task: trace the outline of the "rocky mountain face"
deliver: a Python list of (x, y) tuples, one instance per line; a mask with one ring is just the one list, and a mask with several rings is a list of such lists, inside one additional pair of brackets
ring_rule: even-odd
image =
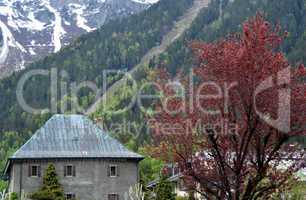
[(0, 27), (1, 31), (0, 38), (1, 43), (0, 60), (0, 71), (1, 75), (17, 70), (23, 69), (28, 63), (38, 59), (50, 53), (58, 52), (63, 47), (71, 42), (77, 37), (84, 33), (92, 31), (114, 18), (118, 18), (137, 13), (147, 8), (159, 0), (0, 0)]

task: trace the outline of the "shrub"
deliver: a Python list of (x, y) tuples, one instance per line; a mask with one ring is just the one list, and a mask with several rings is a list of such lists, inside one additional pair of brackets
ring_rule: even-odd
[(159, 200), (175, 200), (175, 195), (173, 191), (173, 185), (170, 181), (169, 182), (165, 176), (162, 176), (162, 177), (156, 188), (156, 199)]
[(43, 178), (43, 185), (41, 189), (36, 192), (32, 193), (29, 197), (33, 200), (63, 200), (65, 199), (64, 194), (62, 187), (59, 182), (58, 179), (56, 172), (55, 167), (53, 164), (49, 164), (45, 174)]
[(12, 192), (11, 194), (10, 192), (9, 199), (10, 200), (18, 200), (19, 198), (18, 199), (18, 194), (16, 192)]

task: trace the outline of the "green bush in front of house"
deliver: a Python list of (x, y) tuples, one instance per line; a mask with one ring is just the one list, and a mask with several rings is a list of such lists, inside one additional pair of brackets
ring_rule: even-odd
[(43, 185), (40, 190), (31, 194), (29, 197), (30, 199), (35, 200), (64, 200), (65, 198), (63, 189), (58, 180), (58, 178), (56, 172), (55, 167), (53, 164), (49, 164), (47, 169), (44, 175), (43, 180)]
[(156, 188), (156, 199), (159, 200), (175, 200), (175, 196), (176, 196), (173, 191), (174, 191), (173, 185), (169, 180), (168, 182), (167, 177), (163, 176), (162, 175), (161, 179), (158, 184)]
[(18, 194), (16, 192), (12, 192), (9, 196), (9, 200), (18, 200), (19, 198), (18, 199)]

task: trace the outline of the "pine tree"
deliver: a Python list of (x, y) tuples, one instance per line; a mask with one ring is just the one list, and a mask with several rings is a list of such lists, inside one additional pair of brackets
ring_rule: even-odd
[(173, 186), (171, 182), (167, 180), (167, 178), (166, 176), (162, 176), (161, 179), (156, 188), (156, 199), (159, 200), (175, 200), (175, 194), (173, 192)]
[(33, 200), (63, 200), (65, 199), (64, 194), (62, 187), (59, 182), (58, 179), (56, 172), (55, 166), (53, 164), (49, 164), (45, 174), (43, 178), (43, 185), (41, 189), (31, 194), (30, 197)]

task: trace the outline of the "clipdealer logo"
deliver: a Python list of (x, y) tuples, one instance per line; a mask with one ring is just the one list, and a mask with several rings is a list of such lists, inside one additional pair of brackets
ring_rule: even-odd
[(273, 81), (273, 76), (271, 76), (266, 79), (259, 84), (255, 91), (253, 100), (255, 109), (257, 115), (268, 124), (273, 127), (282, 132), (286, 133), (290, 132), (291, 123), (290, 119), (291, 115), (291, 91), (290, 87), (284, 87), (278, 90), (278, 104), (277, 119), (274, 119), (270, 117), (267, 113), (260, 112), (256, 105), (256, 100), (261, 92), (276, 86), (285, 86), (290, 84), (291, 80), (291, 72), (289, 67), (286, 68), (277, 73), (277, 81), (276, 85)]

